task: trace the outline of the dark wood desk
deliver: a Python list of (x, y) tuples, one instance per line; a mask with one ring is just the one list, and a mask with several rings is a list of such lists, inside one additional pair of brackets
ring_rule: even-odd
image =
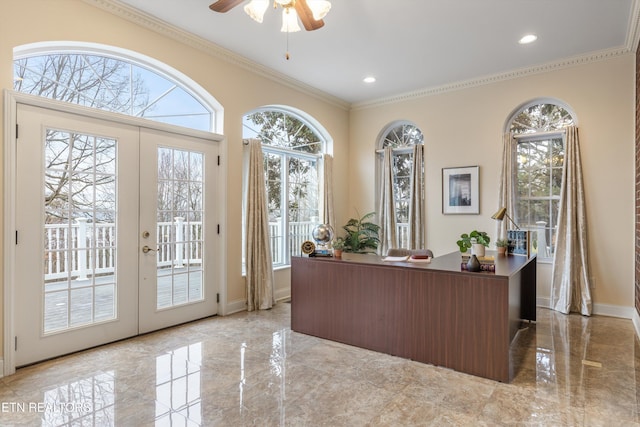
[(461, 258), (459, 252), (432, 259), (432, 263), (386, 262), (376, 255), (343, 254), (343, 258), (318, 258), (294, 257), (292, 261), (291, 280), (292, 306), (291, 327), (294, 331), (406, 358), (508, 383), (513, 376), (513, 365), (510, 360), (510, 344), (523, 320), (535, 321), (536, 279), (536, 259), (517, 256), (500, 257), (496, 255), (496, 273), (460, 271)]

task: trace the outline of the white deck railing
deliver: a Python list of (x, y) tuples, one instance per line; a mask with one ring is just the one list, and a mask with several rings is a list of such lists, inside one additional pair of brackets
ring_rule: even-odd
[[(83, 217), (70, 226), (63, 224), (45, 224), (45, 281), (63, 279), (69, 277), (80, 280), (86, 279), (92, 275), (106, 275), (113, 274), (115, 270), (116, 249), (115, 223), (89, 223)], [(187, 262), (191, 265), (202, 263), (203, 234), (201, 221), (188, 223), (179, 217), (173, 222), (158, 222), (156, 232), (158, 249), (156, 253), (158, 267), (183, 267)], [(312, 229), (319, 224), (314, 221), (289, 223), (289, 249), (291, 254), (297, 254), (304, 240), (312, 240)], [(269, 226), (273, 264), (283, 263), (281, 222), (271, 222)], [(408, 223), (397, 224), (398, 247), (408, 247)]]
[[(307, 240), (312, 240), (312, 229), (318, 225), (318, 221), (303, 221), (301, 222), (293, 222), (289, 223), (289, 253), (296, 254), (300, 252), (300, 248), (303, 242)], [(283, 243), (282, 234), (282, 226), (281, 222), (269, 222), (269, 232), (272, 257), (273, 264), (280, 264), (284, 262), (282, 258), (284, 254), (282, 247)]]
[[(102, 275), (113, 274), (115, 270), (115, 259), (116, 239), (114, 223), (88, 223), (86, 219), (82, 218), (70, 226), (66, 224), (45, 224), (45, 281), (71, 277), (78, 280), (83, 280), (92, 275)], [(201, 222), (185, 222), (183, 218), (177, 217), (174, 222), (158, 222), (156, 231), (158, 246), (156, 254), (158, 267), (165, 267), (169, 266), (184, 267), (185, 263), (192, 265), (202, 263), (203, 231)]]

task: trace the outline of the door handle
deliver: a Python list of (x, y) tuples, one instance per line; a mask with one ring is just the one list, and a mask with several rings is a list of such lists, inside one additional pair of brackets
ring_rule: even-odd
[(147, 253), (151, 251), (155, 252), (156, 251), (158, 250), (154, 249), (153, 249), (146, 245), (142, 247), (142, 252), (146, 254)]

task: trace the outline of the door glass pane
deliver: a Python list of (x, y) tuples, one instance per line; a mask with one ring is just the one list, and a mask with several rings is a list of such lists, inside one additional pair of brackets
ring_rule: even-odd
[(45, 212), (43, 228), (44, 234), (44, 333), (55, 332), (113, 319), (117, 316), (116, 303), (116, 223), (116, 140), (92, 135), (49, 129), (46, 133), (44, 145), (44, 200)]
[(203, 270), (202, 263), (204, 248), (203, 220), (204, 216), (204, 155), (197, 152), (160, 147), (158, 151), (157, 240), (157, 308), (169, 308), (174, 306), (203, 300)]

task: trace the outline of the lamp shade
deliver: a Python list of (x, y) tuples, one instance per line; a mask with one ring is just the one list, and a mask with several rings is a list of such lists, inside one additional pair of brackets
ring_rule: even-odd
[(312, 12), (314, 20), (319, 20), (325, 17), (331, 8), (331, 2), (324, 0), (307, 0), (307, 5)]
[(507, 208), (503, 207), (499, 209), (491, 218), (495, 220), (503, 220), (505, 215), (506, 215), (506, 209)]
[(251, 0), (248, 4), (244, 6), (244, 10), (251, 18), (262, 24), (264, 15), (269, 5), (269, 0)]
[(507, 213), (507, 211), (505, 207), (501, 207), (491, 218), (496, 220), (501, 221), (506, 217), (513, 225), (515, 228), (519, 230), (520, 228)]
[(282, 25), (281, 32), (286, 32), (288, 33), (302, 31), (298, 23), (298, 17), (297, 13), (295, 9), (291, 7), (286, 7), (283, 9), (282, 20)]

